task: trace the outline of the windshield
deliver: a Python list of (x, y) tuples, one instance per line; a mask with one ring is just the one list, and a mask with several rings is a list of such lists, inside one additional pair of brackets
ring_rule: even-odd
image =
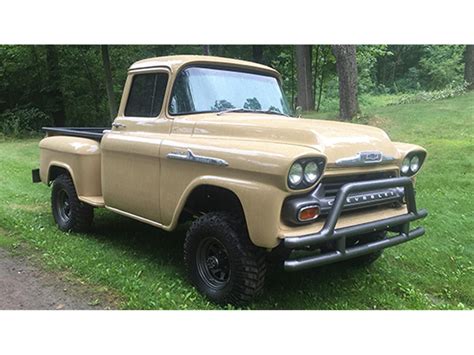
[(221, 69), (198, 67), (190, 67), (180, 72), (175, 82), (169, 108), (170, 113), (177, 115), (208, 112), (239, 111), (263, 112), (290, 115), (288, 107), (277, 79), (271, 76), (260, 74)]

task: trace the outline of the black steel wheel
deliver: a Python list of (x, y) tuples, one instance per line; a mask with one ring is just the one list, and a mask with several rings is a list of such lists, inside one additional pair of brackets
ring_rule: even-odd
[(205, 237), (198, 246), (196, 257), (197, 258), (196, 262), (199, 274), (203, 281), (209, 287), (213, 287), (217, 289), (224, 288), (230, 279), (230, 262), (227, 250), (221, 242), (217, 238), (209, 237)]
[(219, 304), (230, 304), (241, 305), (247, 303), (263, 291), (266, 268), (265, 263), (265, 252), (251, 243), (248, 237), (245, 225), (241, 219), (227, 213), (217, 212), (211, 212), (200, 217), (192, 223), (187, 233), (184, 245), (184, 260), (188, 276), (191, 282), (198, 290), (212, 301)]
[(53, 216), (60, 230), (80, 232), (89, 229), (93, 219), (93, 207), (85, 204), (78, 199), (74, 184), (70, 176), (66, 174), (62, 174), (55, 179), (53, 183), (51, 202)]
[(58, 197), (56, 200), (56, 208), (58, 212), (58, 217), (61, 221), (61, 224), (64, 224), (68, 222), (71, 218), (71, 208), (69, 195), (67, 194), (66, 190), (62, 189), (58, 191)]

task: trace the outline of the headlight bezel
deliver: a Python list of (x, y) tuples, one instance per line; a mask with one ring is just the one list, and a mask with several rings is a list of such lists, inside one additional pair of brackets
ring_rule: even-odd
[[(400, 167), (400, 175), (402, 176), (406, 176), (410, 177), (416, 175), (421, 169), (423, 165), (424, 161), (426, 157), (426, 152), (420, 151), (414, 151), (407, 153), (403, 158), (402, 163)], [(416, 156), (419, 160), (418, 164), (418, 168), (415, 170), (412, 169), (412, 161)], [(409, 169), (404, 169), (405, 166), (409, 167), (407, 168)], [(408, 164), (404, 163), (408, 162)]]
[[(288, 170), (286, 181), (287, 181), (287, 185), (290, 190), (302, 190), (310, 187), (315, 185), (321, 178), (323, 174), (326, 163), (326, 159), (323, 157), (309, 157), (307, 158), (301, 158), (294, 161), (290, 166)], [(300, 164), (302, 168), (302, 178), (298, 184), (293, 184), (290, 180), (290, 172), (292, 168), (296, 164)], [(317, 165), (318, 169), (318, 173), (316, 179), (313, 181), (308, 181), (306, 177), (306, 173), (305, 172), (307, 163), (308, 164), (313, 162)]]

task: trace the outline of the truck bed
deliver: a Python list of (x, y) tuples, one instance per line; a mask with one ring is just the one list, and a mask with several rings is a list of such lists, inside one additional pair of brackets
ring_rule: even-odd
[(49, 135), (47, 136), (54, 136), (59, 135), (80, 137), (92, 139), (99, 141), (101, 140), (104, 134), (104, 130), (108, 130), (112, 128), (109, 127), (44, 127), (41, 129)]

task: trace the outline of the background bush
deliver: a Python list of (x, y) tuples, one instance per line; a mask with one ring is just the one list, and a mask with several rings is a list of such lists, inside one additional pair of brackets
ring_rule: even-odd
[(402, 104), (420, 102), (427, 101), (425, 102), (438, 100), (452, 97), (464, 94), (466, 91), (467, 83), (457, 84), (454, 81), (445, 88), (441, 90), (429, 91), (420, 91), (416, 93), (412, 94), (407, 94), (403, 95), (396, 101), (391, 104)]
[[(75, 45), (53, 46), (4, 46), (0, 47), (0, 131), (8, 135), (25, 135), (38, 130), (42, 125), (51, 124), (51, 117), (63, 117), (62, 126), (109, 126), (110, 120), (100, 46)], [(374, 101), (392, 103), (431, 100), (463, 93), (463, 54), (466, 46), (452, 45), (430, 45), (424, 46), (402, 45), (362, 45), (357, 47), (359, 96), (361, 107)], [(210, 50), (213, 55), (256, 61), (272, 66), (282, 74), (284, 91), (290, 103), (295, 103), (297, 80), (294, 47), (273, 45), (258, 46), (212, 45)], [(139, 45), (125, 46), (109, 46), (115, 98), (119, 102), (129, 66), (135, 61), (149, 57), (179, 54), (203, 54), (203, 45), (151, 45), (143, 46)], [(334, 58), (330, 45), (313, 45), (312, 50), (315, 101), (320, 111), (338, 111), (338, 83)], [(51, 63), (50, 48), (54, 47), (57, 64)], [(396, 99), (387, 100), (385, 95), (396, 95)], [(382, 96), (383, 100), (373, 99), (373, 95)], [(255, 47), (260, 49), (260, 54), (256, 54)]]
[(5, 135), (16, 137), (21, 137), (34, 135), (38, 133), (43, 126), (51, 126), (52, 122), (51, 117), (36, 108), (28, 108), (24, 109), (19, 109), (7, 110), (0, 114), (0, 122), (1, 132)]

